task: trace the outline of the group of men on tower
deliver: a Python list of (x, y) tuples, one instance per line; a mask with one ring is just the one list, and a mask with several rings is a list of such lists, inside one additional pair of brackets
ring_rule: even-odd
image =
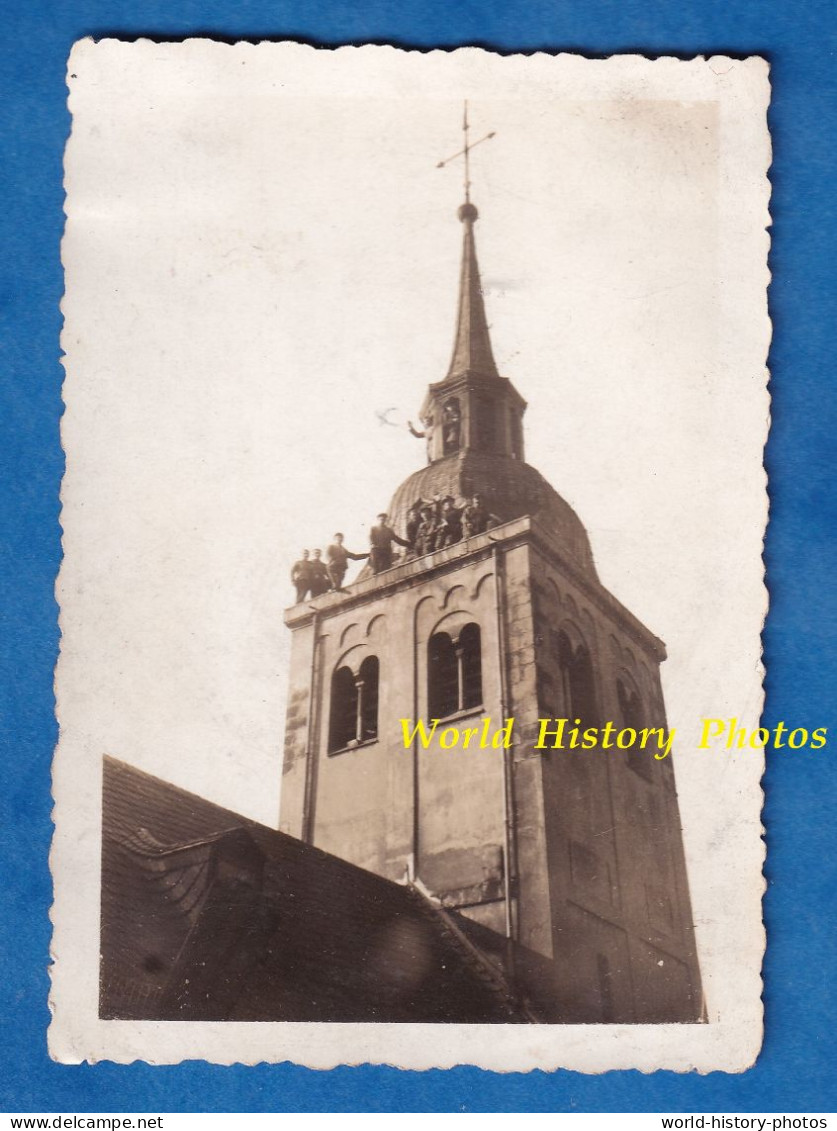
[(413, 503), (408, 512), (406, 530), (409, 551), (417, 557), (443, 549), (460, 541), (480, 534), (501, 520), (488, 511), (478, 493), (462, 506), (457, 506), (453, 496), (436, 497), (430, 502), (420, 499)]
[(394, 565), (393, 543), (405, 548), (405, 559), (423, 556), (483, 533), (501, 521), (484, 506), (481, 496), (477, 492), (463, 506), (457, 506), (453, 496), (435, 496), (431, 502), (420, 498), (408, 509), (405, 537), (398, 535), (391, 527), (386, 513), (379, 514), (377, 524), (370, 528), (370, 552), (360, 554), (354, 553), (345, 548), (343, 533), (335, 533), (333, 542), (327, 548), (325, 562), (320, 549), (302, 551), (301, 558), (292, 566), (291, 581), (295, 587), (297, 603), (330, 591), (341, 592), (349, 560), (368, 560), (373, 573), (378, 574)]

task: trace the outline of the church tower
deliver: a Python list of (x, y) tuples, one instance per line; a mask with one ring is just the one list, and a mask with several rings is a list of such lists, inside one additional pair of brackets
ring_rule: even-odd
[[(523, 419), (527, 403), (495, 366), (474, 245), (478, 211), (468, 197), (458, 212), (464, 240), (453, 356), (445, 378), (429, 387), (421, 411), (427, 442), (427, 464), (396, 489), (388, 513), (390, 525), (403, 538), (414, 503), (451, 496), (459, 507), (477, 493), (490, 517), (487, 528), (429, 553), (407, 552), (375, 575), (368, 566), (346, 591), (328, 593), (287, 609), (284, 620), (293, 633), (280, 829), (391, 880), (412, 882), (444, 909), (457, 912), (486, 937), (502, 939), (507, 973), (541, 1004), (539, 1017), (562, 1022), (688, 1022), (702, 1019), (701, 993), (672, 759), (655, 760), (654, 749), (538, 749), (542, 719), (580, 721), (584, 727), (667, 727), (659, 673), (665, 646), (599, 582), (586, 530), (575, 512), (524, 458)], [(442, 746), (452, 729), (510, 733), (510, 745)], [(433, 719), (441, 720), (426, 745), (414, 728), (420, 719), (429, 733)]]

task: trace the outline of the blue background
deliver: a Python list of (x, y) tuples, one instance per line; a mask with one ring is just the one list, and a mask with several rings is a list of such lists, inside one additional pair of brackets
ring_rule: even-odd
[[(835, 840), (832, 799), (837, 773), (837, 739), (833, 703), (837, 606), (831, 572), (837, 527), (833, 486), (835, 271), (835, 8), (827, 3), (738, 0), (668, 3), (663, 0), (387, 0), (383, 2), (264, 0), (212, 3), (76, 0), (71, 4), (17, 1), (3, 5), (2, 190), (0, 292), (2, 426), (2, 633), (0, 639), (5, 780), (1, 795), (0, 853), (5, 904), (2, 920), (0, 1111), (609, 1111), (835, 1111)], [(769, 849), (766, 914), (770, 938), (765, 967), (766, 1039), (758, 1065), (740, 1076), (612, 1073), (593, 1078), (568, 1072), (497, 1075), (468, 1068), (421, 1073), (369, 1068), (314, 1072), (286, 1065), (221, 1068), (193, 1062), (174, 1067), (53, 1065), (46, 1054), (49, 926), (50, 761), (56, 737), (51, 680), (59, 639), (53, 590), (60, 557), (58, 494), (63, 461), (59, 440), (61, 372), (58, 357), (63, 148), (69, 128), (64, 80), (66, 57), (75, 38), (108, 35), (172, 38), (200, 34), (232, 39), (289, 38), (328, 46), (373, 41), (423, 48), (479, 44), (503, 51), (574, 50), (603, 56), (611, 52), (764, 54), (772, 63), (773, 231), (771, 306), (775, 335), (771, 357), (773, 425), (767, 453), (772, 510), (766, 556), (772, 606), (764, 640), (768, 670), (765, 724), (828, 725), (831, 741), (823, 751), (768, 752), (766, 821)]]

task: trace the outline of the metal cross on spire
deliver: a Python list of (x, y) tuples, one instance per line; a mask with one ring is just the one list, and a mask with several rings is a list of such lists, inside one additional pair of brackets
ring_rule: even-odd
[(494, 137), (496, 131), (491, 131), (475, 142), (470, 142), (469, 135), (468, 102), (466, 99), (464, 103), (463, 123), (464, 147), (453, 155), (439, 162), (436, 167), (443, 168), (453, 161), (460, 157), (464, 157), (464, 176), (465, 202), (470, 204), (470, 166), (469, 157), (471, 150), (481, 143)]

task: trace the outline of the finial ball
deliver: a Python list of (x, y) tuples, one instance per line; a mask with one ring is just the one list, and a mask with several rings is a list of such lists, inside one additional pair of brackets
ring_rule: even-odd
[(477, 209), (472, 203), (468, 202), (461, 205), (458, 210), (458, 217), (461, 222), (472, 222), (477, 220), (479, 214)]

